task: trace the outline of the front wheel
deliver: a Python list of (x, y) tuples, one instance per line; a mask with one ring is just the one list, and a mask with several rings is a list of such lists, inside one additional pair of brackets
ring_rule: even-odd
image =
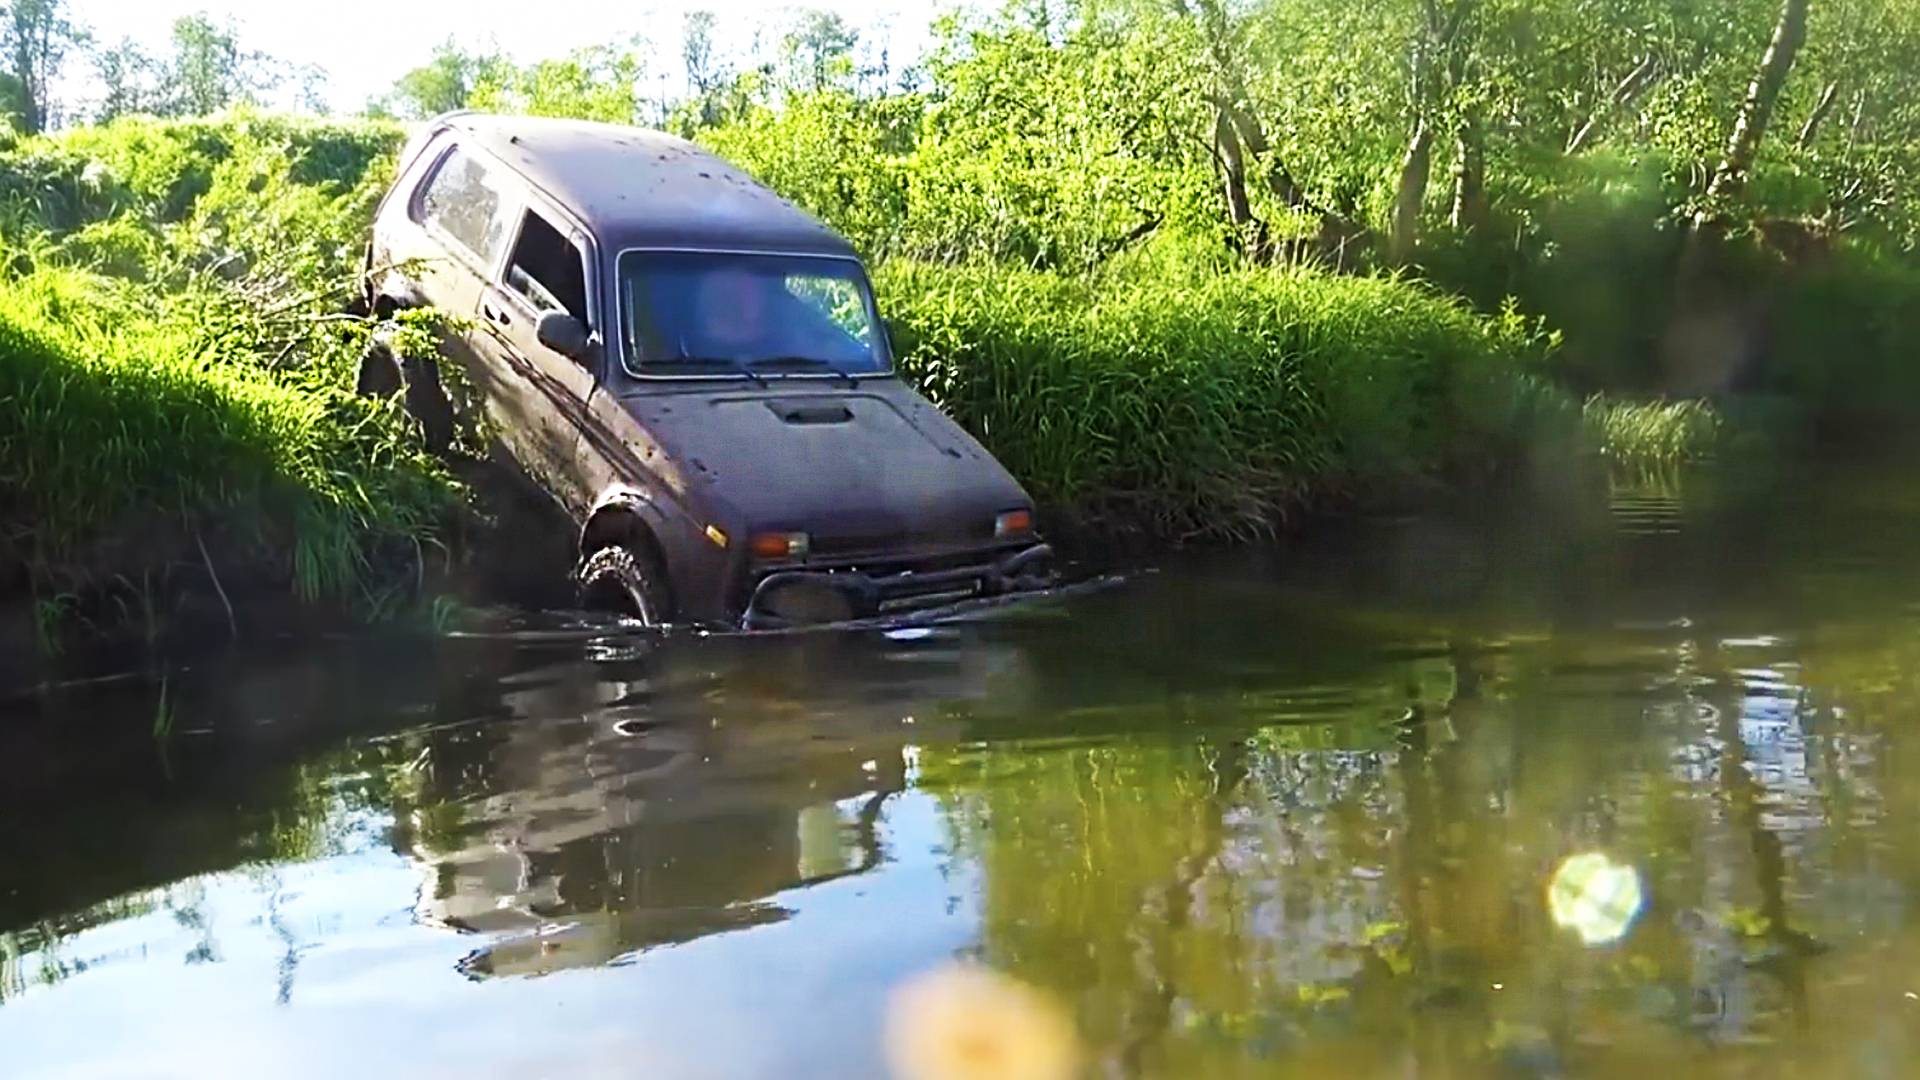
[(582, 561), (576, 573), (580, 606), (589, 610), (609, 612), (635, 619), (649, 626), (663, 626), (671, 619), (671, 603), (664, 574), (648, 559), (621, 545), (614, 545), (594, 552)]

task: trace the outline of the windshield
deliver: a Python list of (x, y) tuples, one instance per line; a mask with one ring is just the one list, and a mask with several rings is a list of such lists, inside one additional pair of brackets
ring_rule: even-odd
[(795, 256), (633, 251), (621, 255), (618, 270), (624, 341), (630, 365), (646, 374), (709, 374), (718, 369), (747, 369), (758, 375), (833, 373), (867, 374), (884, 371), (887, 365), (865, 276), (859, 264), (850, 259)]

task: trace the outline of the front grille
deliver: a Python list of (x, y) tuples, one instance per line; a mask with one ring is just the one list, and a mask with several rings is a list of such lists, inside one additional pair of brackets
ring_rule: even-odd
[(974, 548), (988, 544), (993, 540), (993, 522), (988, 519), (976, 527), (965, 529), (917, 530), (905, 529), (879, 537), (870, 534), (845, 536), (816, 534), (811, 538), (814, 555), (837, 559), (894, 555), (902, 551)]

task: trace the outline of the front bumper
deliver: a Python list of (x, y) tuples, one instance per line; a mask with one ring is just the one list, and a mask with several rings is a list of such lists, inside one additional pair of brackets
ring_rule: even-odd
[(1054, 584), (1051, 547), (1044, 543), (1035, 543), (1008, 553), (982, 553), (981, 559), (935, 569), (916, 569), (911, 563), (887, 564), (879, 569), (775, 569), (757, 582), (741, 618), (741, 626), (748, 630), (784, 629), (802, 625), (867, 620), (948, 607), (970, 601), (1042, 590)]

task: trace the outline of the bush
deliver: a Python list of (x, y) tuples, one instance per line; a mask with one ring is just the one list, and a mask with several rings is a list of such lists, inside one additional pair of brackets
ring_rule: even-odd
[(136, 580), (214, 549), (235, 577), (275, 582), (305, 597), (374, 605), (413, 580), (424, 545), (435, 544), (461, 502), (461, 489), (437, 464), (413, 448), (409, 425), (393, 403), (364, 401), (351, 394), (353, 361), (371, 326), (327, 319), (352, 288), (371, 206), (387, 180), (400, 131), (390, 125), (236, 116), (170, 122), (139, 118), (20, 141), (0, 157), (0, 402), (0, 516), (12, 561), (26, 564), (35, 585), (82, 591), (114, 579)]
[(1417, 284), (1385, 277), (1342, 277), (1309, 270), (1180, 273), (1175, 260), (1148, 260), (1095, 277), (1072, 277), (994, 266), (889, 262), (877, 274), (883, 307), (894, 319), (903, 368), (935, 402), (975, 433), (1044, 503), (1096, 524), (1138, 527), (1166, 536), (1257, 534), (1312, 495), (1384, 488), (1431, 476), (1451, 463), (1518, 448), (1573, 411), (1539, 376), (1547, 348), (1517, 317), (1483, 318)]
[(1582, 414), (1589, 444), (1612, 464), (1633, 469), (1668, 469), (1711, 454), (1722, 434), (1722, 421), (1717, 411), (1700, 401), (1619, 401), (1597, 395), (1586, 402)]
[(273, 375), (241, 358), (225, 356), (145, 313), (146, 299), (136, 288), (81, 272), (44, 270), (0, 286), (0, 481), (17, 556), (33, 567), (55, 565), (68, 576), (90, 572), (133, 576), (162, 566), (212, 535), (290, 582), (301, 596), (351, 601), (371, 598), (383, 577), (383, 553), (398, 548), (416, 557), (456, 505), (457, 489), (435, 463), (414, 449), (404, 417), (390, 404), (358, 399), (346, 385)]
[(1795, 271), (1774, 288), (1771, 341), (1758, 388), (1796, 400), (1836, 421), (1903, 427), (1920, 407), (1920, 267), (1853, 249), (1842, 249), (1826, 260)]

